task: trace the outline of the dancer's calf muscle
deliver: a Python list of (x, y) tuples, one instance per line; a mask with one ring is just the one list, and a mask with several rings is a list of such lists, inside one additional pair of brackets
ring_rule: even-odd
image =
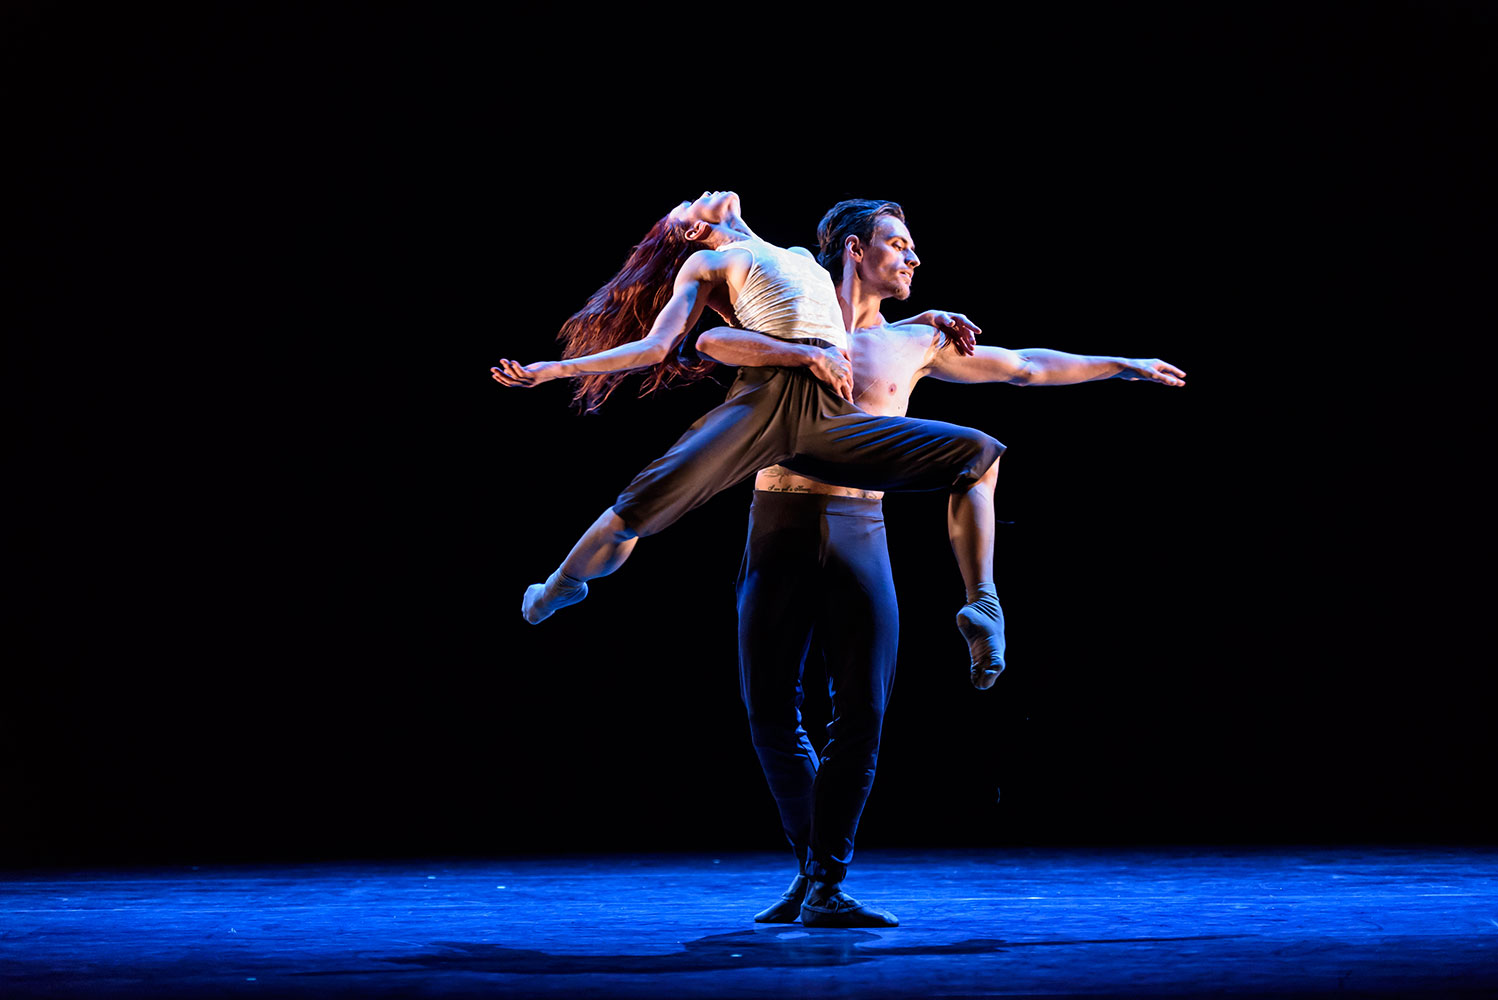
[(545, 581), (528, 587), (523, 598), (522, 614), (529, 623), (537, 624), (558, 610), (579, 602), (588, 595), (587, 580), (610, 574), (620, 567), (632, 552), (638, 537), (610, 507), (600, 515), (574, 546), (560, 566)]

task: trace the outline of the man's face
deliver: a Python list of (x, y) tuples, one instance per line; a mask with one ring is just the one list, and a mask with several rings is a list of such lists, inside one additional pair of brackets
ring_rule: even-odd
[(914, 250), (913, 240), (904, 222), (890, 216), (882, 216), (877, 219), (871, 241), (863, 247), (862, 257), (857, 261), (857, 274), (864, 286), (876, 292), (881, 299), (893, 298), (901, 301), (909, 297), (913, 272), (920, 262)]

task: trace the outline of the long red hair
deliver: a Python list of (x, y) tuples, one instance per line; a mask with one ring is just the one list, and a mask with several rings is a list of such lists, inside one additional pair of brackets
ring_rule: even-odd
[[(675, 276), (686, 259), (695, 251), (708, 248), (706, 243), (687, 240), (683, 226), (668, 217), (658, 220), (632, 252), (619, 272), (588, 299), (587, 304), (564, 323), (557, 338), (563, 345), (562, 358), (572, 358), (603, 351), (643, 337), (672, 296)], [(674, 352), (645, 373), (640, 392), (643, 396), (675, 381), (700, 379), (714, 366), (708, 358), (688, 364)], [(614, 372), (582, 376), (576, 379), (572, 403), (586, 413), (598, 409), (630, 372)]]

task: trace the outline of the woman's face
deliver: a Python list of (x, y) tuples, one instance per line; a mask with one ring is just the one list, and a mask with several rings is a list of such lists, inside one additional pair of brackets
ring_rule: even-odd
[(730, 215), (737, 215), (739, 210), (739, 196), (733, 191), (704, 191), (696, 200), (683, 202), (671, 211), (670, 217), (684, 224), (688, 225), (694, 222), (720, 223)]

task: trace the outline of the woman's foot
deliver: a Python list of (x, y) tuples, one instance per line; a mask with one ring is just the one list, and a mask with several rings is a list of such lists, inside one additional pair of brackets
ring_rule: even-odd
[(528, 587), (523, 598), (522, 611), (524, 618), (531, 624), (539, 623), (561, 608), (580, 602), (588, 595), (587, 583), (567, 576), (559, 569), (551, 574), (544, 584), (534, 584)]
[(970, 680), (977, 689), (986, 689), (991, 687), (1005, 668), (1005, 645), (1003, 613), (993, 584), (978, 586), (975, 599), (969, 601), (957, 614), (956, 623), (970, 649)]

